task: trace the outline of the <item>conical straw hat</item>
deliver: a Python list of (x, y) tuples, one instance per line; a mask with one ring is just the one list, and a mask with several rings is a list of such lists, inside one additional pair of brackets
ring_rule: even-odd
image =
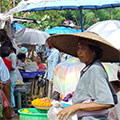
[(81, 33), (71, 34), (59, 34), (50, 36), (47, 40), (49, 42), (56, 48), (63, 52), (64, 52), (73, 56), (78, 57), (77, 54), (77, 46), (79, 41), (81, 40), (85, 40), (88, 44), (92, 44), (93, 45), (98, 46), (103, 50), (103, 54), (100, 60), (104, 62), (119, 62), (120, 58), (120, 51), (118, 50), (112, 45), (107, 41), (101, 37), (97, 34), (92, 32), (79, 32)]

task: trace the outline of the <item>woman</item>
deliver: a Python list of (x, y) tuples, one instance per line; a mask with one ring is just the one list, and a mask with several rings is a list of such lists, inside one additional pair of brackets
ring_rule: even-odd
[(16, 51), (11, 42), (4, 42), (5, 43), (1, 46), (3, 47), (8, 47), (10, 51), (10, 54), (8, 58), (12, 61), (12, 68), (10, 72), (11, 87), (11, 109), (12, 107), (11, 112), (12, 116), (18, 115), (13, 112), (14, 111), (15, 103), (14, 90), (15, 85), (17, 80), (18, 80), (16, 70), (16, 61), (17, 63), (16, 53), (15, 55)]
[(46, 68), (47, 67), (43, 64), (42, 63), (41, 59), (38, 55), (36, 62), (38, 66), (38, 71), (41, 70), (45, 70)]
[(12, 47), (14, 46), (10, 46), (10, 53), (9, 58), (12, 62), (12, 69), (10, 73), (11, 85), (11, 106), (12, 110), (11, 113), (12, 111), (12, 116), (18, 115), (16, 113), (15, 115), (14, 109), (15, 105), (15, 101), (14, 90), (15, 85), (17, 80), (18, 80), (17, 75), (16, 68), (17, 58), (15, 52), (15, 48)]
[[(10, 101), (10, 89), (11, 85), (10, 87), (11, 82), (10, 81), (10, 77), (9, 72), (4, 62), (0, 56), (0, 87), (1, 85), (0, 89), (4, 89), (3, 90), (8, 100)], [(1, 107), (3, 106), (0, 106), (0, 114), (2, 112), (3, 115), (3, 118), (8, 119), (12, 118), (11, 117), (10, 107), (8, 108), (9, 107), (3, 108), (3, 112), (2, 110), (1, 112)], [(1, 102), (1, 98), (0, 96), (0, 100)]]
[(60, 52), (51, 45), (49, 43), (50, 54), (47, 59), (47, 69), (44, 76), (44, 79), (46, 79), (46, 96), (50, 98), (52, 97), (52, 87), (53, 75), (53, 71), (56, 66), (60, 61)]
[[(79, 120), (107, 120), (108, 114), (108, 108), (110, 108), (114, 106), (117, 102), (115, 91), (113, 89), (110, 85), (108, 81), (108, 77), (106, 72), (104, 68), (99, 60), (106, 61), (108, 62), (109, 60), (114, 61), (119, 61), (119, 56), (120, 54), (118, 50), (117, 50), (103, 39), (96, 34), (88, 32), (84, 32), (86, 33), (81, 33), (70, 35), (63, 35), (63, 38), (61, 37), (62, 35), (57, 36), (57, 35), (50, 38), (49, 37), (49, 42), (51, 42), (51, 44), (57, 48), (58, 48), (64, 52), (71, 54), (71, 55), (79, 57), (80, 61), (86, 64), (86, 67), (81, 71), (81, 75), (77, 86), (72, 99), (73, 105), (67, 107), (62, 110), (57, 114), (59, 119), (59, 120), (63, 120), (65, 116), (65, 120), (68, 120), (69, 116), (74, 113), (77, 112)], [(113, 56), (117, 55), (116, 59), (112, 58), (112, 56)], [(108, 56), (106, 58), (101, 54)], [(109, 56), (108, 55), (111, 54), (113, 52), (115, 53)], [(114, 93), (115, 97), (112, 97)], [(107, 53), (108, 51), (111, 52), (111, 53)]]
[[(1, 53), (1, 57), (2, 57), (5, 64), (9, 71), (10, 72), (12, 68), (12, 61), (8, 59), (8, 57), (10, 53), (10, 51), (8, 47), (1, 47), (1, 49), (0, 49), (2, 52)], [(3, 84), (3, 90), (11, 106), (11, 80), (9, 80), (9, 82), (5, 84)], [(8, 107), (3, 109), (3, 114), (4, 118), (8, 119), (11, 118), (11, 107)]]

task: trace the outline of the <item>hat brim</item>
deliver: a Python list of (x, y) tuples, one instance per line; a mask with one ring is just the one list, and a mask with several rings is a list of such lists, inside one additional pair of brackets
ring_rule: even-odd
[(52, 46), (56, 48), (61, 51), (76, 57), (78, 57), (77, 54), (77, 46), (79, 41), (81, 40), (85, 40), (88, 44), (99, 45), (99, 47), (103, 50), (103, 54), (100, 60), (103, 62), (119, 62), (120, 60), (120, 51), (113, 46), (107, 41), (101, 37), (97, 34), (92, 32), (80, 32), (82, 33), (70, 34), (59, 34), (50, 36), (47, 40), (48, 41), (52, 44)]

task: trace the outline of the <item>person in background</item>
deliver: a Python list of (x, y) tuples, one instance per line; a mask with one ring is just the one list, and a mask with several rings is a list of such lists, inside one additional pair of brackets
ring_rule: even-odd
[(12, 61), (12, 68), (10, 72), (11, 87), (11, 109), (12, 107), (11, 112), (12, 116), (18, 115), (17, 114), (16, 115), (14, 111), (15, 103), (14, 90), (15, 85), (17, 80), (18, 80), (16, 71), (17, 67), (16, 69), (17, 58), (16, 55), (16, 51), (11, 42), (5, 42), (2, 46), (2, 47), (6, 47), (5, 46), (9, 48), (10, 52), (10, 54), (8, 58)]
[(63, 52), (61, 52), (61, 54), (60, 61), (63, 62), (69, 59), (70, 58), (72, 58), (72, 56), (67, 54)]
[(32, 50), (29, 48), (26, 54), (26, 58), (28, 59), (32, 59)]
[(47, 59), (47, 69), (44, 76), (44, 79), (46, 79), (46, 96), (50, 98), (51, 96), (52, 98), (52, 86), (53, 82), (52, 84), (53, 78), (53, 70), (56, 66), (59, 62), (60, 64), (60, 52), (56, 49), (50, 44), (49, 43), (50, 54), (48, 58)]
[(2, 52), (1, 51), (1, 56), (3, 59), (3, 60), (9, 71), (10, 72), (12, 68), (12, 61), (7, 57), (10, 55), (10, 51), (8, 47), (6, 45), (5, 47), (1, 47), (1, 49), (0, 49)]
[[(2, 58), (0, 56), (0, 84), (1, 88), (4, 92), (6, 96), (6, 97), (10, 103), (11, 100), (11, 94), (10, 96), (11, 86), (10, 75), (8, 69), (5, 64)], [(6, 119), (10, 119), (12, 117), (11, 114), (11, 108), (9, 107), (5, 108), (3, 108), (2, 115), (3, 113), (3, 118)]]
[(34, 50), (33, 48), (28, 48), (28, 52), (26, 54), (27, 61), (29, 59), (33, 61), (34, 61), (34, 60), (37, 56), (37, 54)]
[[(1, 51), (1, 56), (5, 64), (9, 71), (10, 72), (12, 68), (12, 61), (7, 57), (10, 55), (10, 51), (8, 47), (1, 47), (0, 49), (2, 52)], [(3, 90), (11, 106), (11, 79), (7, 84), (3, 85)], [(10, 116), (6, 118), (12, 117), (11, 116), (11, 107), (6, 107), (8, 108), (3, 109), (3, 114)]]
[(40, 49), (37, 49), (37, 56), (41, 57), (41, 53)]
[(26, 55), (23, 53), (19, 53), (17, 56), (18, 60), (17, 58), (17, 67), (23, 69), (25, 69), (25, 63)]
[(43, 63), (42, 65), (41, 58), (38, 56), (36, 61), (38, 66), (38, 70), (45, 70), (46, 68), (46, 67)]
[(9, 58), (12, 62), (12, 70), (10, 72), (11, 86), (11, 106), (13, 111), (13, 115), (12, 116), (18, 115), (17, 114), (16, 115), (14, 111), (15, 103), (14, 90), (14, 89), (16, 82), (17, 81), (18, 81), (16, 70), (17, 57), (16, 56), (15, 52), (15, 48), (13, 48), (13, 46), (8, 47), (10, 48), (10, 53)]

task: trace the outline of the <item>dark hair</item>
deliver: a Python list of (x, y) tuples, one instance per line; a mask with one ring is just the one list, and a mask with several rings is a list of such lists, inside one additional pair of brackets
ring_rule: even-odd
[(26, 55), (23, 53), (19, 53), (17, 56), (18, 59), (23, 60), (21, 59), (26, 58)]
[(6, 46), (11, 48), (12, 47), (13, 47), (12, 43), (9, 41), (5, 41), (2, 45), (2, 46)]
[(117, 76), (120, 81), (120, 71), (118, 69)]
[(113, 83), (116, 87), (120, 88), (120, 81), (112, 81), (112, 85)]
[(10, 41), (7, 41), (3, 43), (2, 46), (4, 47), (5, 46), (10, 48), (12, 52), (13, 51), (16, 55), (16, 49), (15, 49)]
[(89, 48), (93, 51), (94, 51), (96, 55), (94, 60), (97, 60), (101, 58), (103, 53), (102, 49), (98, 46), (93, 46), (95, 45), (88, 44)]
[(10, 53), (10, 49), (6, 46), (4, 46), (0, 48), (1, 53), (0, 54), (2, 58), (8, 57)]

